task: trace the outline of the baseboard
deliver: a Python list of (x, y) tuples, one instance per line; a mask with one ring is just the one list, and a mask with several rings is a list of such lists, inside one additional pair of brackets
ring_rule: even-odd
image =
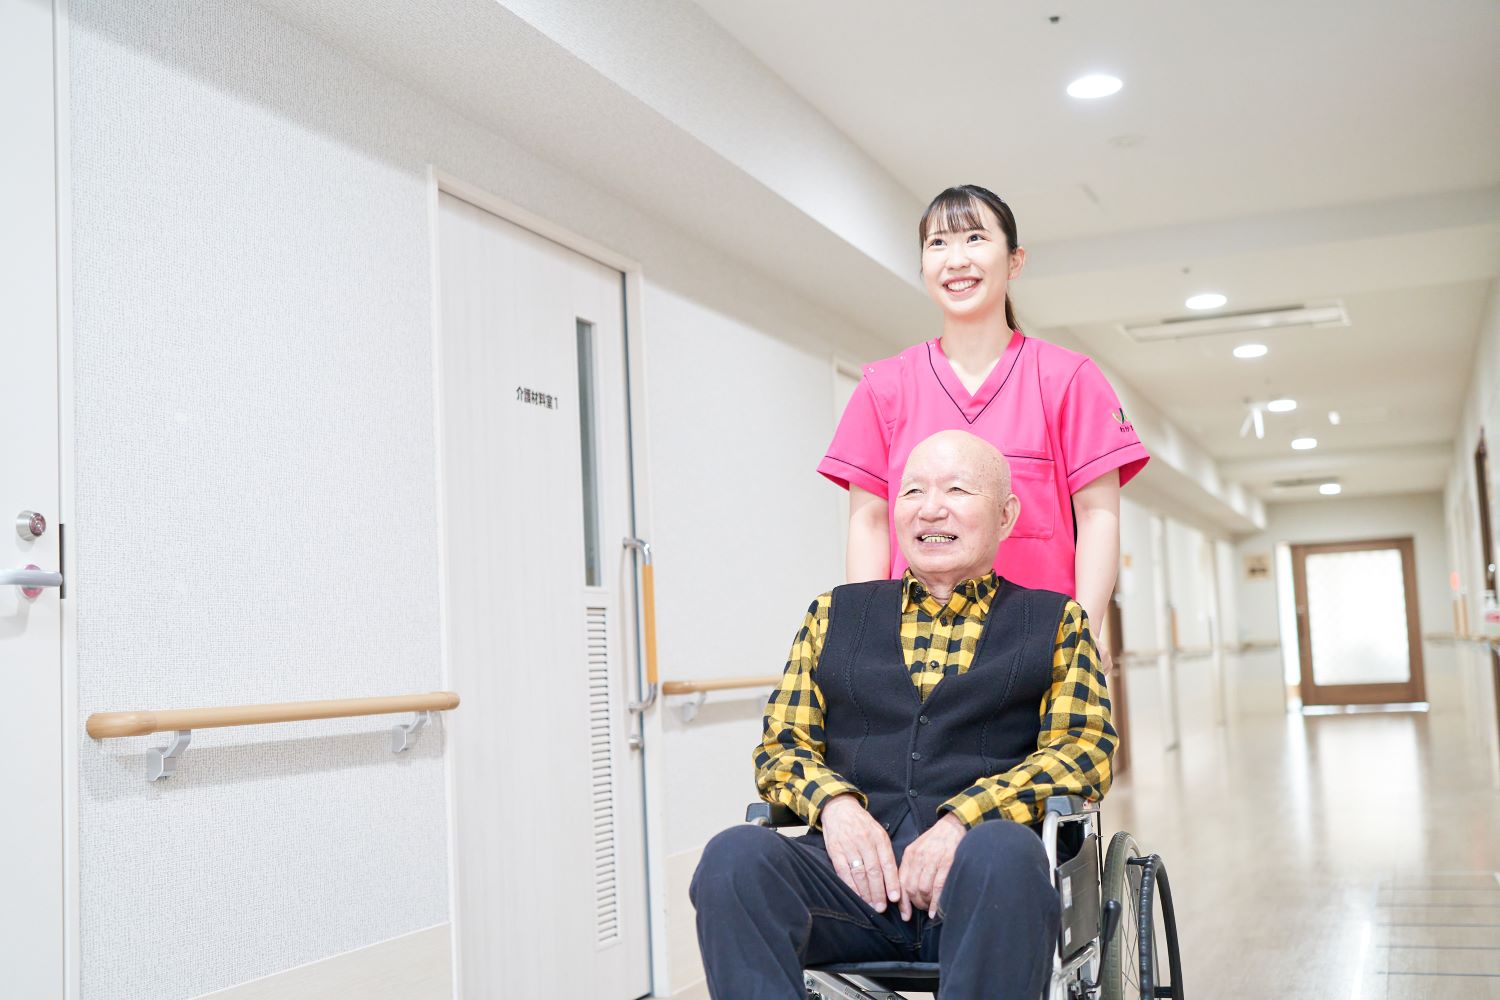
[(449, 924), (443, 924), (384, 941), (205, 995), (197, 1000), (326, 1000), (330, 997), (356, 997), (362, 1000), (450, 1000), (453, 995)]

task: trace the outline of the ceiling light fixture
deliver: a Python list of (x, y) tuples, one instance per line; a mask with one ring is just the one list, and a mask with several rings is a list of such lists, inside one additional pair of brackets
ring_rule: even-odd
[(1339, 425), (1341, 421), (1340, 415), (1338, 411), (1328, 411), (1328, 420), (1331, 425)]
[(1271, 400), (1267, 403), (1266, 408), (1269, 412), (1280, 413), (1290, 412), (1296, 410), (1297, 404), (1294, 399), (1284, 397)]
[(1324, 482), (1319, 487), (1319, 493), (1326, 496), (1331, 496), (1341, 494), (1341, 484), (1334, 482)]
[(1316, 438), (1308, 437), (1302, 437), (1291, 440), (1291, 447), (1295, 450), (1310, 450), (1316, 448), (1318, 443)]
[(1105, 74), (1089, 74), (1074, 80), (1067, 88), (1068, 95), (1077, 99), (1095, 99), (1110, 96), (1118, 92), (1124, 86), (1119, 78)]
[(1262, 357), (1268, 353), (1268, 349), (1265, 344), (1255, 343), (1248, 343), (1236, 347), (1233, 351), (1234, 357), (1242, 359), (1250, 359)]
[(1288, 306), (1259, 310), (1172, 317), (1150, 322), (1121, 324), (1122, 330), (1133, 339), (1140, 342), (1229, 334), (1259, 334), (1272, 330), (1302, 327), (1327, 328), (1348, 326), (1348, 317), (1341, 303)]
[(1185, 307), (1191, 310), (1208, 310), (1220, 308), (1227, 303), (1227, 296), (1214, 292), (1206, 292), (1191, 296), (1184, 303)]

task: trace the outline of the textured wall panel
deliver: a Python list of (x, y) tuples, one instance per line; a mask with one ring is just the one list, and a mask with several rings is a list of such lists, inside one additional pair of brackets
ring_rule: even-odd
[[(72, 155), (77, 425), (77, 601), (82, 712), (404, 693), (440, 687), (426, 203), (420, 164), (402, 170), (345, 139), (384, 140), (366, 110), (366, 83), (325, 52), (262, 15), (210, 6), (81, 2), (73, 3)], [(199, 732), (172, 780), (144, 781), (145, 738), (81, 745), (82, 984), (86, 998), (187, 997), (447, 920), (446, 835), (440, 729), (428, 730), (399, 758), (385, 744), (392, 717)], [(307, 128), (284, 113), (291, 107), (341, 122), (342, 134)]]

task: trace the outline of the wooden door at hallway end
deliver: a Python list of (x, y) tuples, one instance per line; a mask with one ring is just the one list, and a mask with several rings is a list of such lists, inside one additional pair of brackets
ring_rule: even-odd
[(1425, 701), (1425, 693), (1413, 539), (1401, 538), (1292, 546), (1294, 592), (1301, 667), (1301, 694), (1304, 705), (1415, 703)]

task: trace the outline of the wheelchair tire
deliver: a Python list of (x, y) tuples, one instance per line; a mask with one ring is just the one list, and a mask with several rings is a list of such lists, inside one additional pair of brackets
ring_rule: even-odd
[(1182, 1000), (1182, 981), (1174, 912), (1165, 867), (1158, 855), (1143, 856), (1130, 834), (1121, 831), (1113, 837), (1106, 857), (1101, 893), (1104, 904), (1114, 900), (1122, 907), (1113, 939), (1109, 942), (1100, 978), (1101, 1000)]
[[(1138, 846), (1128, 833), (1121, 831), (1114, 835), (1107, 850), (1101, 889), (1103, 903), (1116, 902), (1121, 907), (1114, 936), (1108, 943), (1100, 979), (1102, 1000), (1140, 1000), (1138, 947), (1140, 867), (1128, 864), (1130, 860), (1141, 857)], [(1101, 938), (1103, 932), (1101, 915)]]
[(1143, 995), (1170, 1000), (1182, 1000), (1182, 978), (1174, 912), (1166, 867), (1159, 856), (1152, 855), (1135, 863), (1143, 869), (1140, 882), (1142, 921), (1139, 931), (1140, 939), (1146, 943), (1141, 947), (1140, 980)]

